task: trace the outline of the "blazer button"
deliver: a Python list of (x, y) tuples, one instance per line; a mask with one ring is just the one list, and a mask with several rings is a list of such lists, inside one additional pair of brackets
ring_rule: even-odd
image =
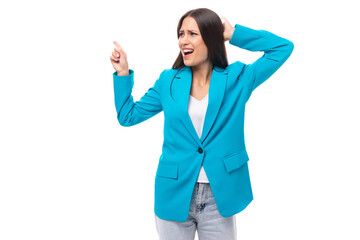
[(199, 153), (203, 153), (203, 151), (201, 147), (199, 147), (198, 150)]

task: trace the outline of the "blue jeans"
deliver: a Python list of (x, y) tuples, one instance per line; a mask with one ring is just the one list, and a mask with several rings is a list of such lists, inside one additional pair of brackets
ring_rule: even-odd
[(157, 231), (160, 238), (160, 240), (194, 240), (196, 229), (197, 231), (199, 240), (237, 240), (236, 216), (235, 215), (225, 218), (221, 216), (216, 205), (212, 190), (209, 183), (205, 183), (197, 182), (194, 188), (190, 206), (189, 218), (185, 222), (181, 222), (165, 220), (161, 219), (155, 215), (155, 219)]

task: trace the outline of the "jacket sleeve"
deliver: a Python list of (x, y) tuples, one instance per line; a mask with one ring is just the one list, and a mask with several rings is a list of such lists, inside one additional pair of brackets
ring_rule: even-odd
[(129, 69), (129, 75), (123, 76), (118, 76), (116, 72), (113, 73), (114, 93), (115, 102), (115, 106), (117, 114), (117, 118), (121, 126), (127, 127), (135, 125), (144, 121), (150, 118), (163, 110), (160, 98), (160, 81), (162, 73), (158, 79), (150, 89), (143, 95), (139, 101), (134, 102), (132, 94), (132, 89), (134, 85), (134, 71), (131, 69)]
[(262, 51), (264, 52), (263, 56), (258, 59), (254, 62), (245, 66), (243, 70), (244, 79), (249, 82), (244, 83), (247, 85), (249, 93), (248, 97), (250, 96), (252, 91), (253, 91), (279, 69), (292, 53), (294, 46), (294, 44), (290, 41), (265, 30), (256, 30), (237, 24), (236, 23), (234, 32), (229, 43), (238, 47), (251, 51)]

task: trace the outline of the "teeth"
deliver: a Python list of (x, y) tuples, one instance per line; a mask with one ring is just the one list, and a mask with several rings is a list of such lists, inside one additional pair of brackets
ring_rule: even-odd
[(194, 50), (185, 49), (184, 52), (185, 53), (193, 52)]

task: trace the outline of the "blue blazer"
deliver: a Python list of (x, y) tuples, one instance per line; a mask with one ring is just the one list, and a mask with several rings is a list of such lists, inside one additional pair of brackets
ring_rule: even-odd
[(201, 138), (199, 139), (188, 112), (188, 106), (192, 77), (191, 67), (186, 66), (179, 71), (173, 80), (178, 69), (165, 69), (150, 89), (143, 95), (139, 101), (133, 102), (132, 90), (134, 83), (134, 71), (130, 68), (128, 76), (118, 76), (114, 71), (113, 76), (115, 105), (118, 119), (120, 125), (126, 127), (138, 124), (163, 111), (164, 117), (164, 140), (155, 178), (155, 195), (154, 210), (156, 215), (161, 219), (185, 222), (188, 218), (191, 199), (201, 166), (205, 169), (219, 212), (224, 217), (229, 217), (243, 210), (253, 200), (253, 196), (247, 163), (249, 159), (245, 146), (244, 135), (244, 117), (245, 105), (253, 91), (279, 69), (292, 53), (294, 46), (292, 42), (267, 31), (263, 30), (256, 30), (237, 24), (229, 44), (251, 51), (263, 51), (264, 55), (251, 64), (247, 64), (237, 61), (229, 65), (224, 69), (214, 65), (210, 81), (209, 92), (209, 99)]

